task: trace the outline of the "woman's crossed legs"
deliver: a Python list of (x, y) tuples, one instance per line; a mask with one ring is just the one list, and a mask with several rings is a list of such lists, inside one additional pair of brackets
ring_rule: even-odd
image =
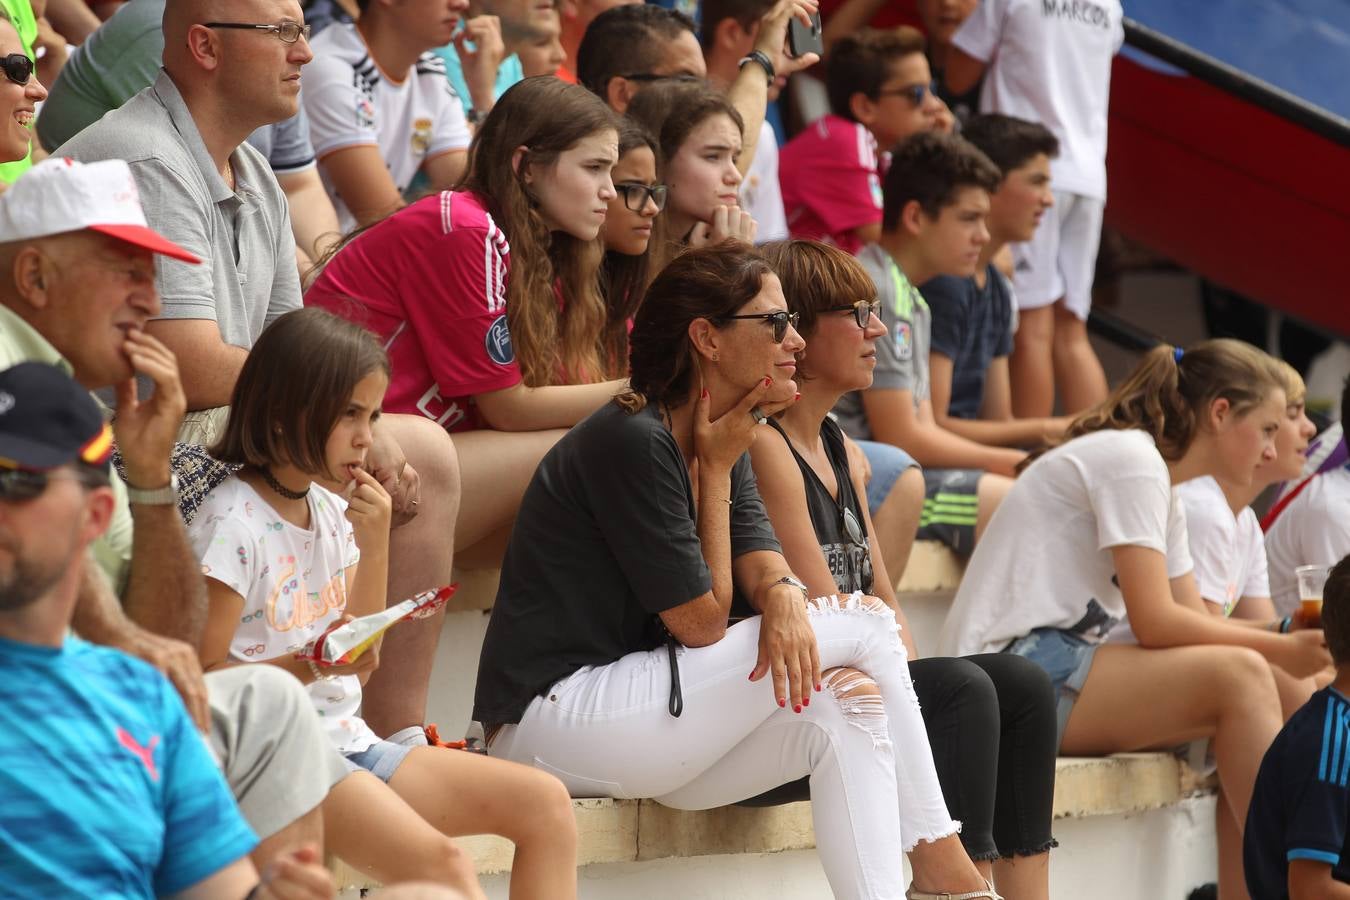
[(680, 719), (669, 716), (670, 667), (666, 649), (631, 654), (605, 667), (581, 669), (532, 703), (518, 726), (505, 728), (493, 743), (493, 753), (546, 768), (580, 796), (652, 797), (677, 808), (704, 808), (732, 803), (810, 773), (817, 843), (834, 894), (842, 898), (887, 898), (903, 896), (901, 849), (914, 849), (915, 884), (923, 889), (972, 890), (981, 882), (955, 836), (958, 826), (946, 812), (893, 616), (888, 609), (853, 600), (812, 602), (809, 608), (817, 639), (828, 686), (800, 715), (776, 705), (769, 680), (748, 681), (757, 655), (759, 617), (734, 625), (717, 645), (676, 651), (685, 708)]

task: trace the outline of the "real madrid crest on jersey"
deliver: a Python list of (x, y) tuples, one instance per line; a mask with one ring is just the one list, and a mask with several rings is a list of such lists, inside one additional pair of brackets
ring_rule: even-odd
[(419, 118), (414, 121), (411, 140), (413, 150), (416, 155), (424, 155), (427, 151), (431, 142), (433, 122), (428, 118)]

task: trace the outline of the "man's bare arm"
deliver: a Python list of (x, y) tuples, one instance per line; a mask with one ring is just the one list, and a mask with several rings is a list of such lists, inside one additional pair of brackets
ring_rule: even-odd
[[(160, 505), (131, 504), (134, 527), (129, 575), (122, 606), (133, 621), (156, 634), (181, 639), (195, 646), (205, 622), (206, 601), (205, 584), (196, 555), (192, 551), (176, 503)], [(171, 475), (171, 457), (186, 403), (175, 356), (164, 344), (143, 332), (133, 332), (127, 339), (128, 352), (136, 372), (151, 379), (156, 387), (150, 398), (140, 399), (134, 378), (117, 385), (118, 410), (113, 431), (124, 462), (127, 480), (132, 488), (152, 491), (168, 486)]]
[(159, 319), (147, 323), (146, 331), (167, 346), (178, 359), (192, 361), (180, 376), (188, 410), (200, 410), (229, 405), (234, 386), (248, 353), (246, 349), (225, 343), (215, 322), (207, 319)]
[(207, 692), (195, 647), (181, 641), (162, 637), (139, 627), (126, 616), (104, 573), (92, 556), (88, 554), (84, 563), (84, 571), (71, 626), (80, 637), (93, 643), (118, 649), (147, 662), (168, 677), (182, 698), (189, 714), (198, 728), (204, 731), (209, 727), (209, 710)]

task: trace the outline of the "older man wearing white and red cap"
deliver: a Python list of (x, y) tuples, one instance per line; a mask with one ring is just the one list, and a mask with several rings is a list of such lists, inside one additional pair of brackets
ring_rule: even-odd
[[(155, 282), (156, 256), (167, 256), (192, 265), (197, 257), (147, 227), (129, 166), (120, 159), (88, 164), (53, 158), (34, 167), (0, 197), (0, 370), (26, 361), (56, 364), (89, 390), (114, 388), (119, 409), (112, 429), (125, 466), (126, 483), (112, 479), (116, 500), (111, 527), (89, 550), (98, 565), (85, 567), (72, 625), (84, 638), (138, 655), (165, 671), (183, 696), (191, 716), (209, 735), (240, 808), (262, 841), (252, 858), (263, 864), (286, 845), (322, 841), (321, 801), (347, 770), (329, 746), (302, 686), (282, 672), (264, 666), (235, 668), (203, 678), (194, 649), (205, 617), (205, 588), (198, 562), (186, 540), (170, 458), (186, 406), (174, 355), (142, 329), (161, 309)], [(153, 383), (153, 395), (141, 397), (136, 376)]]

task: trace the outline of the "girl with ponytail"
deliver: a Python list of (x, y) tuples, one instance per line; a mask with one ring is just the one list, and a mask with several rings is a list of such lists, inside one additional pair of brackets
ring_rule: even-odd
[[(1203, 475), (1250, 485), (1260, 465), (1275, 459), (1275, 440), (1286, 414), (1285, 378), (1276, 361), (1247, 343), (1212, 339), (1185, 351), (1164, 345), (1154, 349), (1104, 403), (1075, 419), (1061, 444), (1029, 460), (973, 553), (940, 639), (943, 655), (1012, 651), (1045, 668), (1057, 690), (1060, 753), (1090, 755), (1171, 747), (1198, 738), (1212, 738), (1221, 783), (1236, 830), (1243, 829), (1257, 769), (1282, 720), (1272, 664), (1301, 679), (1331, 664), (1320, 630), (1288, 633), (1226, 621), (1207, 612), (1194, 578), (1183, 507), (1172, 487)], [(1107, 637), (1127, 616), (1139, 644), (1104, 643)]]

